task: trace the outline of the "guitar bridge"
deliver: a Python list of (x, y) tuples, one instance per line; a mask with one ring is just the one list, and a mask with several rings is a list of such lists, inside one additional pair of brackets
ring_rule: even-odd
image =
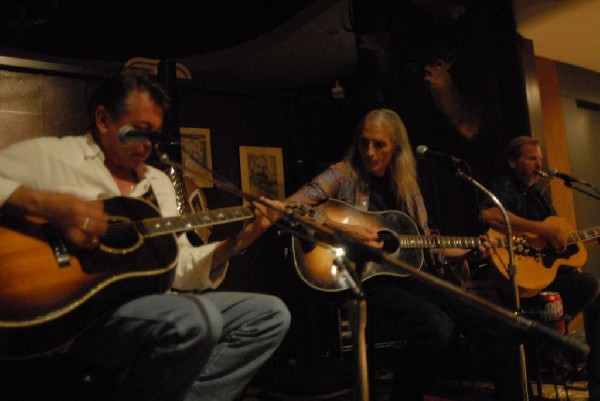
[(57, 264), (61, 267), (66, 267), (70, 265), (70, 260), (71, 256), (59, 232), (52, 225), (48, 224), (43, 224), (42, 228), (46, 236), (48, 244), (51, 248), (54, 254)]

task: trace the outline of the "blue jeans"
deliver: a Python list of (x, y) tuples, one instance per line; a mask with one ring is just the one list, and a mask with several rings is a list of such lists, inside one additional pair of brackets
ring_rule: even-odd
[(109, 372), (116, 383), (117, 400), (163, 401), (232, 400), (241, 392), (263, 364), (281, 343), (290, 324), (290, 314), (281, 300), (269, 295), (230, 292), (213, 292), (193, 295), (152, 295), (139, 298), (122, 305), (107, 318), (75, 342), (67, 354), (69, 359), (94, 372)]
[(280, 299), (272, 296), (246, 293), (212, 292), (199, 295), (197, 298), (207, 309), (212, 308), (212, 321), (219, 321), (221, 330), (219, 341), (210, 354), (207, 363), (192, 386), (185, 401), (219, 401), (232, 400), (239, 395), (264, 363), (281, 343), (290, 324), (290, 315), (286, 307)]

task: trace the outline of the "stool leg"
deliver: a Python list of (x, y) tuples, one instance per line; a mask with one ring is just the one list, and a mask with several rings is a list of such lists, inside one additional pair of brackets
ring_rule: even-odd
[(537, 397), (539, 401), (543, 401), (543, 389), (541, 373), (541, 365), (540, 350), (540, 346), (539, 341), (536, 340), (535, 343), (536, 368), (536, 381), (538, 393)]
[(374, 358), (375, 350), (375, 344), (371, 336), (368, 332), (368, 325), (367, 328), (367, 355), (368, 365), (369, 387), (369, 395), (371, 401), (378, 401), (378, 390), (377, 381), (378, 381)]

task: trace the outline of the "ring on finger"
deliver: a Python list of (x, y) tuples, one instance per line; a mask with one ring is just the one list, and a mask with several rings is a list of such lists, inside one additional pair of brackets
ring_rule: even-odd
[(99, 238), (95, 236), (94, 236), (91, 241), (91, 244), (94, 246), (98, 245), (99, 241)]
[(82, 225), (82, 229), (85, 230), (86, 230), (90, 221), (90, 218), (88, 217), (87, 216), (84, 220), (84, 221)]

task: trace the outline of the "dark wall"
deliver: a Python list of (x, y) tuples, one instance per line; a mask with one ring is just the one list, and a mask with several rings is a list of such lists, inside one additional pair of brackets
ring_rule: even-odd
[[(502, 151), (509, 138), (528, 133), (529, 127), (522, 72), (511, 1), (480, 2), (470, 0), (422, 2), (413, 1), (355, 0), (356, 27), (359, 44), (359, 61), (370, 92), (366, 96), (375, 99), (380, 104), (396, 110), (406, 123), (413, 147), (424, 145), (431, 149), (457, 156), (469, 164), (471, 175), (487, 185), (503, 166)], [(446, 234), (471, 234), (481, 230), (478, 220), (477, 197), (474, 190), (446, 167), (424, 161), (419, 163), (422, 189), (426, 197), (431, 226)], [(452, 117), (462, 117), (471, 113), (476, 116), (478, 121), (477, 133), (472, 136), (462, 133), (452, 121)], [(437, 70), (449, 64), (449, 76), (436, 87), (429, 80)], [(450, 110), (442, 110), (437, 103), (446, 100)]]
[(86, 111), (87, 99), (97, 82), (93, 79), (25, 70), (17, 70), (5, 69), (0, 66), (0, 149), (18, 141), (39, 136), (59, 136), (84, 132), (88, 126)]
[[(193, 83), (182, 82), (178, 90), (181, 99), (180, 112), (180, 126), (210, 128), (213, 154), (213, 169), (236, 186), (240, 186), (239, 146), (254, 146), (281, 147), (283, 151), (286, 195), (290, 195), (323, 168), (340, 159), (346, 148), (350, 145), (352, 133), (359, 119), (371, 107), (356, 100), (337, 100), (329, 97), (280, 92), (235, 92), (195, 87)], [(230, 199), (219, 191), (207, 189), (206, 193), (208, 198), (218, 203), (240, 202), (239, 199)]]

